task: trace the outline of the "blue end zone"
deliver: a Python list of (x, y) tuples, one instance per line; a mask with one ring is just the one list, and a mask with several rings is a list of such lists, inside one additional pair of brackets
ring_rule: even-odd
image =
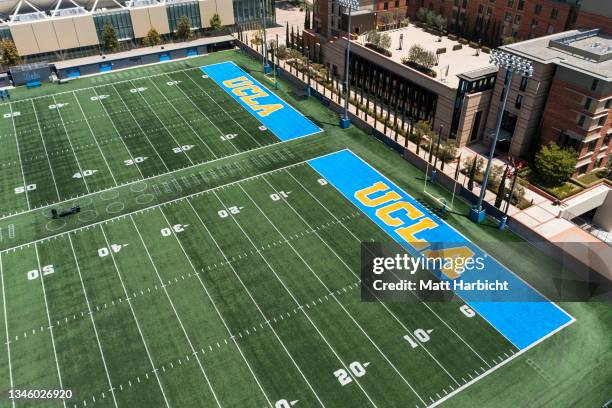
[(281, 141), (287, 141), (323, 131), (291, 106), (267, 89), (259, 82), (232, 62), (224, 62), (201, 67), (201, 70), (245, 108), (249, 112), (278, 137)]
[[(392, 190), (402, 196), (401, 201), (406, 201), (423, 213), (422, 217), (411, 220), (401, 211), (394, 212), (393, 216), (402, 220), (402, 227), (413, 225), (425, 218), (429, 218), (437, 224), (434, 228), (421, 231), (416, 238), (422, 239), (429, 243), (441, 243), (448, 244), (445, 248), (458, 246), (467, 247), (474, 253), (474, 257), (483, 257), (485, 266), (484, 270), (472, 270), (464, 272), (459, 278), (465, 282), (471, 282), (496, 279), (508, 281), (510, 292), (495, 292), (495, 296), (488, 292), (464, 291), (459, 290), (454, 292), (460, 297), (520, 350), (530, 347), (574, 320), (571, 316), (556, 305), (545, 298), (509, 270), (439, 218), (432, 214), (422, 205), (349, 150), (344, 150), (333, 154), (313, 159), (308, 162), (314, 169), (398, 242), (414, 255), (421, 253), (409, 244), (391, 227), (385, 224), (376, 214), (376, 210), (389, 204), (385, 203), (371, 207), (365, 206), (355, 198), (355, 193), (378, 182), (383, 182)], [(439, 272), (433, 272), (442, 280), (450, 279)], [(376, 195), (372, 193), (372, 198), (383, 195), (383, 190)], [(421, 248), (422, 251), (433, 248)]]

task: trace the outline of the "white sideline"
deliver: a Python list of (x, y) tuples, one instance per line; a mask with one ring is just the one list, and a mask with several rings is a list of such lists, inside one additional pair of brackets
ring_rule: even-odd
[[(3, 267), (1, 253), (0, 256), (0, 280), (2, 288), (3, 308), (4, 320), (6, 337), (6, 341), (8, 360), (9, 375), (9, 379), (11, 390), (14, 389), (13, 377), (12, 362), (11, 357), (10, 344), (8, 324), (7, 312), (6, 301), (6, 295), (4, 281)], [(15, 399), (11, 399), (13, 408), (15, 407)]]

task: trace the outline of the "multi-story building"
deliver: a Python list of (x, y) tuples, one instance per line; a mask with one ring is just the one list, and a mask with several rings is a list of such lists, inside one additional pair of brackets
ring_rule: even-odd
[[(28, 61), (43, 60), (54, 60), (100, 53), (99, 45), (102, 41), (102, 33), (105, 23), (112, 25), (120, 42), (138, 44), (139, 39), (143, 38), (151, 28), (155, 28), (162, 37), (173, 35), (180, 17), (188, 16), (193, 30), (198, 31), (210, 27), (210, 20), (215, 13), (219, 15), (223, 25), (231, 25), (253, 21), (260, 21), (262, 2), (258, 0), (103, 0), (92, 2), (59, 1), (44, 0), (35, 4), (25, 0), (14, 1), (5, 1), (0, 6), (0, 38), (9, 38), (13, 40), (20, 55)], [(266, 0), (272, 21), (274, 21), (274, 0)]]
[(503, 51), (531, 60), (534, 69), (532, 79), (515, 75), (510, 84), (505, 80), (507, 73), (503, 68), (498, 73), (496, 86), (493, 92), (484, 139), (485, 144), (494, 129), (503, 89), (509, 87), (508, 102), (503, 115), (499, 149), (516, 156), (529, 156), (539, 145), (552, 142), (575, 149), (579, 153), (576, 174), (582, 174), (606, 166), (612, 151), (610, 141), (612, 137), (612, 37), (605, 35), (599, 29), (589, 30), (574, 30), (500, 47)]
[(612, 3), (608, 0), (582, 0), (576, 23), (574, 24), (574, 28), (584, 28), (599, 27), (602, 31), (604, 33), (608, 35), (612, 35)]

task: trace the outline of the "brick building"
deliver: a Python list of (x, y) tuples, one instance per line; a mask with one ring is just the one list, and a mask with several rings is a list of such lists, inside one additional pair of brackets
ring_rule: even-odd
[(609, 0), (583, 0), (578, 15), (577, 20), (575, 24), (575, 28), (586, 28), (597, 27), (601, 28), (602, 32), (609, 35), (612, 35), (612, 2)]
[[(479, 40), (492, 45), (499, 45), (505, 37), (513, 37), (517, 40), (524, 40), (564, 31), (570, 28), (576, 20), (578, 12), (577, 1), (555, 0), (408, 0), (403, 0), (407, 5), (407, 13), (415, 20), (418, 9), (422, 7), (446, 18), (448, 30), (475, 41)], [(398, 1), (382, 2), (380, 9), (392, 9)]]
[(596, 30), (574, 30), (501, 47), (505, 51), (532, 61), (534, 69), (533, 78), (527, 78), (515, 75), (510, 85), (504, 80), (507, 73), (503, 69), (499, 71), (490, 106), (484, 141), (487, 142), (494, 128), (503, 88), (509, 86), (508, 102), (503, 115), (499, 149), (516, 156), (529, 156), (538, 145), (554, 142), (562, 146), (574, 148), (579, 153), (576, 174), (583, 174), (607, 165), (611, 153), (612, 123), (612, 37)]

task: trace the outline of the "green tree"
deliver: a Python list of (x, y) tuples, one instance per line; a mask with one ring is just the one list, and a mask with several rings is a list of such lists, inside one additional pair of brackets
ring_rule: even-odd
[(1, 42), (2, 56), (2, 60), (3, 64), (8, 65), (15, 65), (21, 63), (21, 58), (15, 45), (13, 41), (7, 38), (3, 38)]
[(289, 34), (289, 30), (288, 21), (286, 24), (286, 38), (285, 45), (288, 47), (290, 44)]
[(551, 185), (559, 185), (568, 180), (575, 171), (575, 167), (577, 162), (577, 152), (573, 150), (560, 148), (557, 144), (552, 143), (548, 146), (542, 146), (535, 157), (535, 169), (539, 178), (547, 183)]
[(143, 44), (146, 46), (155, 46), (160, 44), (161, 43), (161, 39), (160, 35), (155, 28), (151, 28), (143, 39)]
[(191, 25), (189, 18), (183, 14), (180, 18), (177, 24), (176, 32), (176, 36), (179, 40), (186, 41), (192, 38)]
[(115, 28), (107, 21), (103, 26), (102, 37), (102, 44), (105, 50), (110, 51), (115, 51), (119, 45)]
[(215, 13), (210, 20), (210, 27), (215, 30), (217, 30), (221, 28), (222, 26), (222, 22), (219, 15), (216, 13)]

